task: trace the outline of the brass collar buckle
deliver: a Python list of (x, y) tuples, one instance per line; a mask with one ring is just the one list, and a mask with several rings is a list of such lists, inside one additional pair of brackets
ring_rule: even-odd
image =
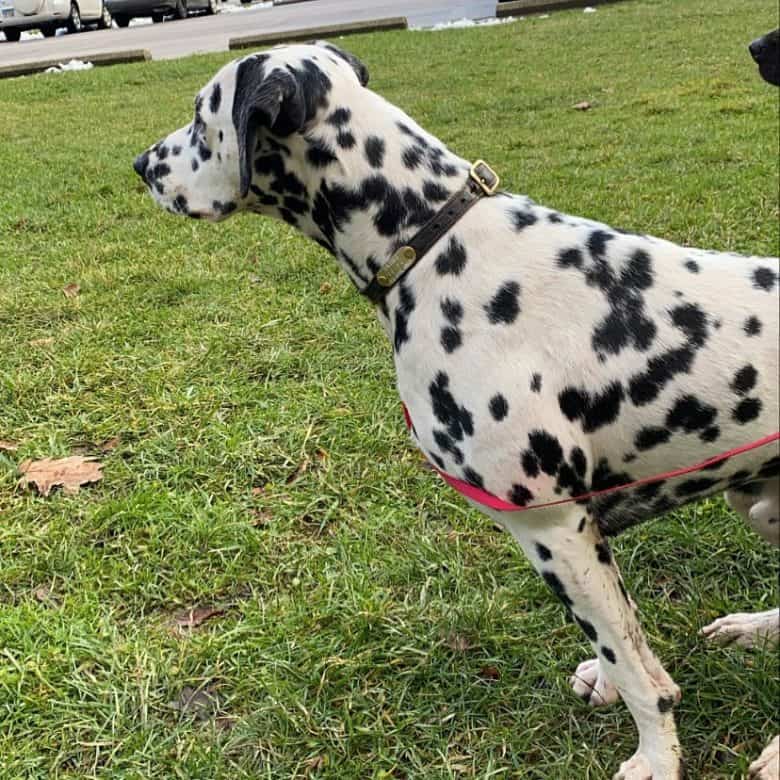
[(469, 176), (481, 188), (486, 195), (491, 196), (496, 192), (500, 182), (500, 178), (487, 163), (480, 159), (474, 162), (471, 166)]

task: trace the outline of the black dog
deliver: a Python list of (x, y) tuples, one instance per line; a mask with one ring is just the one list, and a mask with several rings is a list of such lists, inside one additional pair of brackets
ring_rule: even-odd
[(780, 38), (780, 29), (777, 29), (753, 41), (748, 47), (751, 55), (759, 67), (760, 74), (764, 80), (773, 85), (780, 86), (780, 64), (779, 60), (780, 52), (778, 45)]

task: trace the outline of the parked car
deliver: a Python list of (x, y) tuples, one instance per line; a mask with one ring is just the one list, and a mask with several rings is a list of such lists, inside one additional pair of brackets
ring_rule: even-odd
[(58, 28), (66, 26), (69, 32), (81, 32), (87, 25), (94, 24), (101, 29), (111, 27), (111, 15), (103, 0), (0, 0), (0, 32), (4, 33), (7, 41), (19, 41), (22, 31), (40, 29), (44, 36), (53, 36)]
[(146, 17), (150, 16), (155, 23), (162, 22), (166, 16), (172, 16), (179, 19), (187, 18), (190, 12), (204, 12), (208, 14), (213, 14), (217, 12), (218, 0), (105, 0), (113, 19), (120, 28), (128, 26), (130, 19), (136, 17)]

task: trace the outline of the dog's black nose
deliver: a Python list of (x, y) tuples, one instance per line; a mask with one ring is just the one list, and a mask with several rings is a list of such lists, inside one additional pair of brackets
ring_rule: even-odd
[(752, 57), (756, 62), (760, 62), (761, 57), (764, 49), (764, 43), (763, 38), (759, 38), (750, 43), (748, 47), (750, 53)]
[(141, 178), (145, 178), (145, 174), (148, 166), (149, 156), (148, 152), (144, 152), (136, 157), (133, 166), (135, 171)]

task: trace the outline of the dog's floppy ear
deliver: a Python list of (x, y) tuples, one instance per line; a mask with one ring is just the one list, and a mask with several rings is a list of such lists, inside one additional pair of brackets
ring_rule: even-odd
[(237, 135), (239, 157), (241, 198), (248, 194), (252, 177), (257, 133), (259, 128), (265, 127), (279, 135), (288, 135), (301, 129), (305, 125), (306, 105), (299, 80), (291, 73), (278, 69), (268, 72), (265, 66), (267, 56), (261, 55), (245, 59), (238, 65), (232, 115)]
[(334, 54), (348, 63), (353, 69), (358, 77), (360, 84), (365, 87), (369, 81), (369, 73), (365, 64), (356, 56), (351, 53), (336, 46), (326, 41), (316, 41), (317, 44), (323, 46)]

